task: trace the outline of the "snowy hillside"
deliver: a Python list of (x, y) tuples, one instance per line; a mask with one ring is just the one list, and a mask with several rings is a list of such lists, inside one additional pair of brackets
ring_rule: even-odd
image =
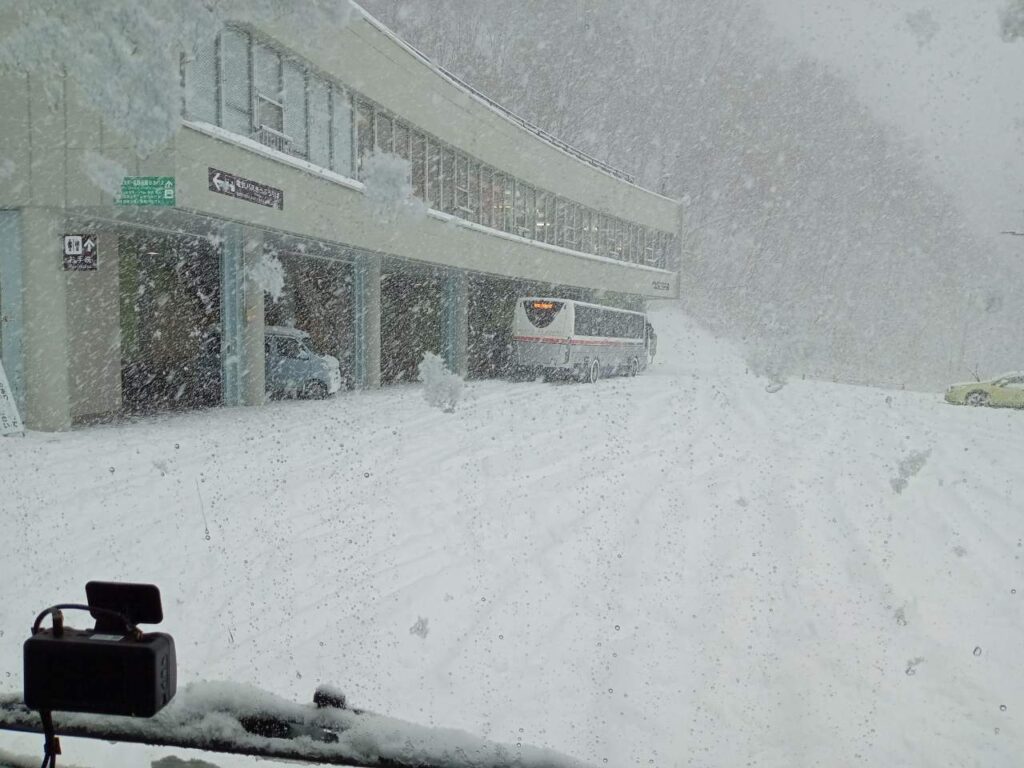
[[(471, 383), (453, 414), (430, 408), (415, 385), (254, 410), (226, 409), (128, 425), (0, 440), (0, 478), (6, 546), (0, 570), (0, 692), (21, 686), (21, 646), (35, 612), (56, 601), (81, 599), (87, 579), (154, 581), (164, 591), (165, 629), (177, 639), (180, 681), (231, 679), (306, 702), (321, 681), (341, 686), (353, 704), (427, 725), (458, 727), (499, 741), (550, 747), (593, 763), (617, 766), (1017, 765), (1024, 742), (1024, 676), (1018, 663), (1024, 594), (1022, 502), (1024, 413), (948, 407), (936, 396), (798, 381), (771, 395), (746, 369), (739, 353), (705, 334), (672, 308), (654, 314), (661, 341), (656, 365), (641, 377), (581, 385)], [(64, 741), (69, 764), (138, 765), (155, 750)], [(0, 733), (0, 750), (36, 755), (41, 740)], [(217, 765), (252, 765), (217, 756)]]

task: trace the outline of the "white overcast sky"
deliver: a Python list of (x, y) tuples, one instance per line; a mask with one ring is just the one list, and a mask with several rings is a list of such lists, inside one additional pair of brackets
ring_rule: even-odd
[[(1006, 44), (999, 35), (998, 14), (1004, 0), (762, 0), (779, 33), (810, 54), (851, 75), (865, 101), (881, 119), (894, 124), (925, 149), (933, 170), (961, 199), (972, 224), (981, 232), (990, 233), (1005, 229), (1024, 230), (1024, 40)], [(1019, 239), (999, 238), (1006, 247), (1019, 247)]]

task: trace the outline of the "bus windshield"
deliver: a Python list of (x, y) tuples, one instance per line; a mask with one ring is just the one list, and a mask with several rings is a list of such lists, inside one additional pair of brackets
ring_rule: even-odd
[(536, 300), (526, 300), (524, 304), (526, 315), (531, 324), (537, 328), (541, 329), (550, 326), (565, 304), (561, 302)]

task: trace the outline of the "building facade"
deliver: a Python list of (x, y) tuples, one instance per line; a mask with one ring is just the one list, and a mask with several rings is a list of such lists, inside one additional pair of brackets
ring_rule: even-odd
[[(265, 326), (291, 326), (308, 332), (314, 347), (337, 358), (348, 386), (371, 387), (412, 379), (424, 351), (442, 354), (451, 368), (467, 375), (492, 376), (516, 295), (554, 294), (633, 306), (678, 295), (680, 204), (637, 186), (631, 178), (548, 136), (444, 72), (362, 12), (341, 29), (315, 29), (283, 19), (271, 25), (232, 22), (181, 64), (185, 95), (180, 128), (168, 144), (143, 158), (82, 96), (73, 76), (42, 84), (33, 75), (0, 77), (0, 160), (13, 157), (0, 190), (0, 352), (14, 392), (29, 427), (56, 430), (109, 415), (212, 404), (261, 404), (265, 398)], [(407, 168), (406, 182), (419, 204), (390, 207), (388, 172)], [(96, 171), (97, 158), (125, 172), (116, 189)], [(384, 184), (383, 207), (373, 203)]]

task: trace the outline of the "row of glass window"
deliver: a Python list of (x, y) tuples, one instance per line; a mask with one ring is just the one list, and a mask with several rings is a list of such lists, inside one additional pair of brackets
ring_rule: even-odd
[(284, 54), (242, 30), (229, 27), (199, 51), (188, 67), (186, 108), (188, 117), (221, 126), (234, 133), (253, 138), (276, 149), (353, 178), (353, 125), (351, 96), (346, 88), (311, 71), (299, 60)]
[(486, 226), (536, 241), (621, 260), (665, 268), (669, 265), (674, 236), (614, 217), (527, 184), (469, 156), (405, 122), (362, 97), (309, 69), (303, 62), (276, 49), (243, 30), (229, 27), (197, 54), (188, 71), (187, 111), (190, 118), (210, 122), (349, 177), (360, 176), (365, 161), (374, 150), (400, 155), (410, 163), (413, 193), (432, 208)]

